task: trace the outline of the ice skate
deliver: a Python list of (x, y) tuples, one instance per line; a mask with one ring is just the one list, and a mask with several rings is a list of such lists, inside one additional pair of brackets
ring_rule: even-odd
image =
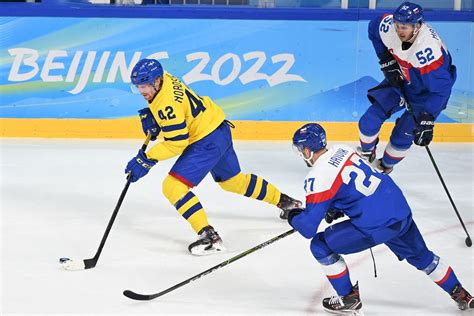
[(459, 309), (461, 310), (474, 309), (474, 300), (470, 294), (460, 285), (459, 284), (455, 286), (455, 287), (451, 293), (451, 297), (457, 304)]
[(372, 164), (376, 169), (385, 174), (389, 174), (393, 171), (393, 167), (386, 167), (383, 163), (382, 158), (375, 160)]
[(362, 307), (362, 304), (360, 298), (358, 284), (357, 282), (352, 288), (352, 292), (345, 296), (337, 296), (337, 295), (326, 298), (322, 301), (324, 309), (328, 312), (338, 314), (360, 314), (359, 311)]
[(281, 193), (281, 196), (279, 201), (277, 205), (281, 210), (280, 214), (280, 218), (283, 220), (287, 220), (289, 211), (296, 208), (301, 208), (302, 206), (302, 202), (298, 200), (292, 198), (285, 194)]
[(189, 250), (191, 254), (199, 256), (212, 254), (226, 250), (225, 249), (222, 240), (218, 234), (212, 226), (205, 226), (198, 234), (198, 240), (192, 243), (188, 246), (188, 250)]
[(374, 146), (374, 149), (370, 151), (363, 151), (361, 147), (359, 145), (356, 150), (359, 155), (364, 159), (370, 163), (372, 163), (376, 158), (376, 149)]

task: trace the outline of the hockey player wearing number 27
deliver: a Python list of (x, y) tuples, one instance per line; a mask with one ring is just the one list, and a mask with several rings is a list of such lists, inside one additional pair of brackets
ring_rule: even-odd
[(163, 182), (162, 189), (165, 196), (183, 218), (187, 220), (198, 235), (198, 239), (189, 245), (188, 250), (195, 255), (206, 255), (224, 250), (222, 239), (208, 222), (206, 213), (198, 198), (189, 190), (199, 184), (209, 172), (222, 189), (276, 205), (281, 209), (280, 217), (287, 220), (287, 210), (300, 206), (300, 202), (280, 192), (275, 186), (258, 176), (241, 172), (238, 159), (233, 147), (230, 128), (234, 125), (226, 120), (223, 110), (208, 97), (201, 97), (170, 73), (163, 71), (162, 65), (156, 59), (142, 59), (134, 67), (131, 74), (132, 90), (141, 94), (149, 106), (139, 111), (142, 127), (145, 134), (151, 133), (153, 141), (163, 131), (164, 141), (158, 143), (147, 152), (141, 150), (126, 166), (126, 173), (131, 172), (131, 181), (135, 182), (145, 175), (159, 161), (180, 155)]
[[(456, 68), (452, 63), (451, 55), (439, 36), (432, 27), (424, 22), (423, 10), (421, 6), (408, 2), (403, 2), (393, 13), (376, 18), (369, 23), (369, 36), (379, 60), (380, 67), (386, 79), (376, 87), (368, 91), (368, 98), (372, 104), (359, 120), (360, 144), (359, 152), (366, 158), (385, 173), (390, 173), (395, 165), (405, 157), (412, 143), (421, 146), (427, 146), (433, 138), (435, 120), (446, 107), (456, 78)], [(408, 108), (397, 120), (391, 134), (390, 140), (386, 147), (382, 158), (375, 161), (376, 147), (381, 126), (390, 117), (395, 113), (404, 109)]]
[[(311, 123), (305, 125), (296, 131), (293, 138), (293, 144), (311, 170), (305, 179), (304, 186), (306, 193), (306, 208), (290, 210), (288, 216), (288, 223), (307, 239), (312, 238), (310, 248), (313, 255), (319, 263), (337, 294), (322, 301), (324, 309), (330, 312), (348, 312), (360, 310), (362, 306), (358, 284), (353, 285), (350, 279), (349, 270), (341, 254), (357, 253), (383, 243), (401, 260), (406, 259), (408, 263), (426, 274), (439, 286), (451, 296), (461, 310), (474, 309), (474, 299), (461, 284), (452, 268), (441, 258), (428, 249), (418, 228), (412, 217), (411, 210), (402, 192), (389, 175), (377, 171), (348, 146), (338, 145), (327, 148), (325, 131), (319, 124)], [(317, 232), (323, 218), (330, 224), (335, 219), (346, 216), (350, 219), (331, 225), (322, 232)]]

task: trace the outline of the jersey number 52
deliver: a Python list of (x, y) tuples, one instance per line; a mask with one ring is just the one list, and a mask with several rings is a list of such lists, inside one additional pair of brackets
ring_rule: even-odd
[(422, 65), (428, 62), (428, 61), (432, 61), (435, 57), (433, 55), (433, 51), (432, 49), (428, 47), (428, 48), (419, 51), (415, 54), (417, 58)]

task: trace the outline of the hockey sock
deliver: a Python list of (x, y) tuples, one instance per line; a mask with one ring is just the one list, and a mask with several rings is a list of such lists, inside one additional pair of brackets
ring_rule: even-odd
[(362, 151), (367, 152), (374, 150), (378, 142), (380, 129), (383, 123), (386, 118), (386, 115), (379, 104), (377, 103), (368, 108), (368, 110), (364, 113), (359, 121), (358, 125), (359, 129), (359, 137)]
[(350, 274), (347, 266), (342, 256), (335, 254), (333, 254), (325, 258), (317, 261), (322, 265), (323, 270), (332, 286), (336, 291), (339, 296), (345, 296), (352, 292), (352, 286), (350, 278)]
[(384, 152), (383, 159), (383, 165), (387, 167), (392, 167), (404, 159), (408, 152), (408, 148), (403, 149), (396, 147), (390, 142), (389, 142), (386, 147)]
[(451, 267), (444, 262), (444, 260), (435, 255), (433, 262), (424, 270), (433, 281), (449, 294), (450, 294), (456, 285), (460, 283), (457, 277)]
[(190, 191), (188, 186), (187, 186), (177, 179), (172, 176), (168, 175), (163, 182), (163, 193), (174, 207), (175, 206), (179, 214), (190, 223), (194, 231), (197, 233), (203, 228), (209, 225), (206, 214), (198, 198)]
[(253, 174), (248, 174), (240, 173), (235, 176), (225, 181), (218, 183), (224, 190), (242, 195), (259, 200), (262, 200), (270, 204), (276, 205), (279, 201), (281, 193), (274, 185), (268, 182), (264, 179), (258, 176)]
[(175, 206), (179, 214), (189, 222), (194, 230), (197, 232), (201, 231), (201, 229), (209, 225), (206, 214), (200, 202), (196, 196), (190, 191), (183, 197), (176, 202)]
[(371, 136), (367, 136), (363, 134), (360, 131), (359, 136), (359, 138), (362, 151), (365, 152), (370, 152), (374, 150), (378, 142), (378, 134)]

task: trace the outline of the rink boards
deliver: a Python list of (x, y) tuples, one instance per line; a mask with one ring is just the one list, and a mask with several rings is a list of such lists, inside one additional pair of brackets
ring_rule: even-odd
[[(70, 119), (0, 119), (0, 137), (29, 137), (54, 138), (144, 138), (138, 118), (127, 118), (125, 119), (102, 120)], [(252, 121), (232, 120), (236, 128), (232, 131), (235, 140), (290, 140), (295, 130), (307, 122), (305, 121), (283, 122), (261, 121)], [(436, 123), (434, 141), (439, 142), (474, 142), (474, 129), (473, 124), (463, 123), (450, 124), (446, 123)], [(359, 139), (357, 122), (320, 122), (326, 130), (330, 140), (344, 140), (355, 141)], [(380, 136), (382, 140), (387, 140), (395, 123), (389, 122), (383, 125)]]
[[(385, 12), (359, 9), (338, 10), (332, 9), (273, 9), (227, 8), (223, 9), (158, 7), (105, 7), (32, 7), (1, 4), (0, 23), (3, 33), (0, 50), (0, 136), (9, 137), (141, 138), (141, 131), (137, 118), (137, 110), (146, 106), (142, 97), (130, 92), (130, 72), (136, 62), (145, 57), (158, 59), (165, 68), (202, 96), (210, 96), (225, 112), (228, 119), (236, 123), (235, 138), (261, 140), (288, 139), (297, 127), (308, 121), (322, 123), (335, 139), (358, 140), (357, 123), (370, 104), (366, 96), (367, 90), (377, 85), (383, 78), (372, 45), (367, 36), (368, 20)], [(458, 70), (457, 78), (448, 106), (436, 120), (435, 141), (473, 142), (474, 88), (472, 54), (474, 42), (474, 29), (471, 12), (427, 12), (426, 18), (437, 31), (449, 49)], [(387, 133), (384, 128), (382, 135), (386, 140)]]

